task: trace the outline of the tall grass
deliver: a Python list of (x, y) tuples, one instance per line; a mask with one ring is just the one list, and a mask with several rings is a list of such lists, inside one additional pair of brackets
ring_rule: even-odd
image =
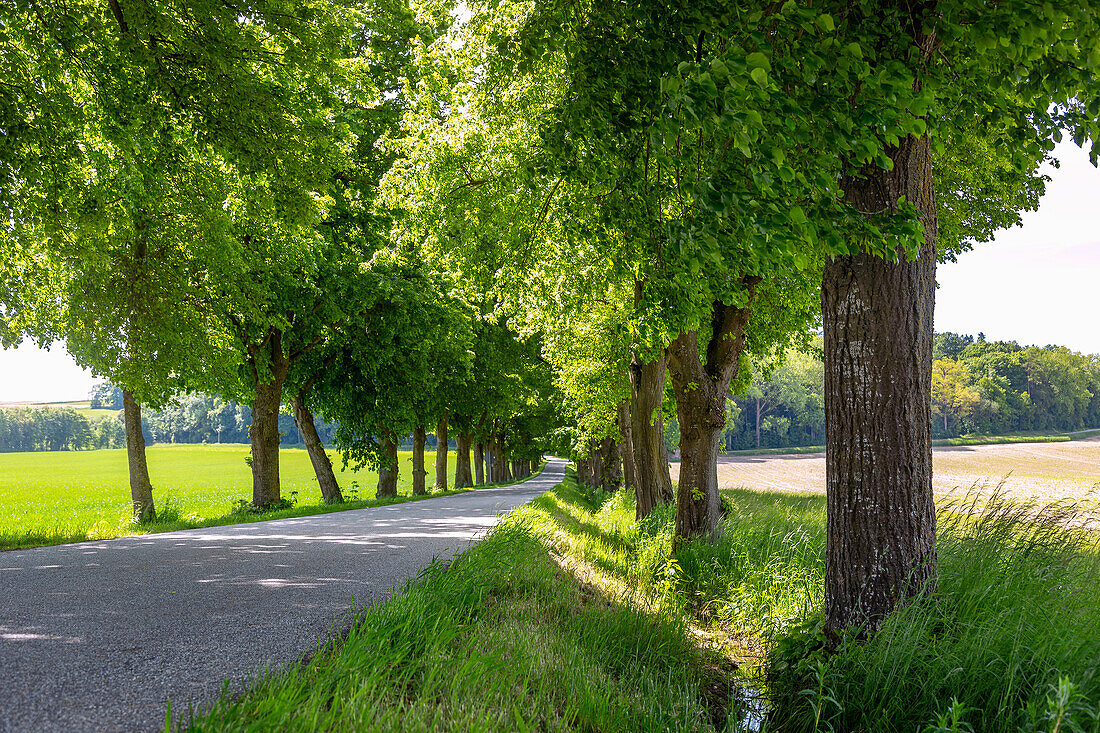
[(596, 530), (586, 498), (573, 484), (562, 486), (514, 514), (477, 546), (457, 557), (450, 566), (433, 565), (418, 580), (361, 614), (345, 639), (326, 648), (309, 661), (259, 679), (244, 696), (225, 695), (207, 714), (182, 720), (193, 731), (294, 730), (348, 730), (469, 731), (492, 730), (690, 731), (712, 729), (705, 697), (706, 667), (675, 615), (645, 613), (562, 571), (551, 550), (566, 537)]
[(849, 644), (830, 656), (821, 651), (820, 622), (811, 615), (777, 644), (771, 658), (771, 689), (776, 705), (774, 726), (783, 731), (1059, 731), (1100, 730), (1100, 558), (1095, 533), (1070, 528), (1082, 519), (1073, 505), (1064, 503), (1045, 506), (1011, 504), (999, 493), (982, 503), (960, 502), (941, 509), (938, 537), (940, 592), (897, 610), (868, 644)]

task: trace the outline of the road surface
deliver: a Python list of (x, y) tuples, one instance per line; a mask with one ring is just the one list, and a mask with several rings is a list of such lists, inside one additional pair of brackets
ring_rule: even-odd
[(0, 731), (147, 731), (162, 728), (168, 699), (175, 713), (212, 703), (228, 678), (233, 686), (266, 666), (292, 663), (347, 625), (350, 610), (380, 599), (438, 558), (449, 558), (481, 536), (508, 511), (540, 495), (561, 480), (566, 462), (552, 458), (541, 475), (521, 484), (388, 506), (297, 518), (73, 544), (0, 553)]

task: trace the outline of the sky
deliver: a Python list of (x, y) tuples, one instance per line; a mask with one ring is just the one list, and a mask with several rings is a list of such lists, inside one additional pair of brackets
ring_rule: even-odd
[[(990, 340), (1014, 340), (1024, 345), (1061, 344), (1079, 352), (1100, 353), (1100, 171), (1092, 167), (1085, 152), (1066, 141), (1055, 150), (1062, 167), (1047, 171), (1052, 179), (1038, 211), (1023, 214), (1023, 226), (1000, 232), (995, 239), (959, 256), (958, 262), (939, 265), (935, 330), (977, 335), (981, 331)], [(45, 351), (27, 345), (0, 352), (0, 402), (50, 402), (86, 399), (96, 378), (76, 364), (60, 343)]]

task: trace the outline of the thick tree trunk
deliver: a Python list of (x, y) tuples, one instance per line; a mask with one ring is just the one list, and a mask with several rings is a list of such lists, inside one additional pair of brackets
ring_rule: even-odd
[(324, 502), (329, 505), (344, 502), (342, 493), (332, 467), (331, 461), (317, 432), (313, 414), (306, 406), (303, 394), (292, 396), (291, 401), (296, 423), (305, 445), (318, 481)]
[(444, 412), (437, 425), (436, 434), (437, 441), (435, 467), (435, 490), (446, 491), (448, 487), (448, 413)]
[(592, 486), (593, 468), (593, 458), (590, 456), (584, 458), (580, 458), (575, 461), (578, 482), (583, 485), (588, 486)]
[(397, 485), (399, 472), (398, 455), (398, 447), (396, 439), (389, 431), (384, 431), (385, 437), (381, 440), (384, 453), (384, 459), (379, 468), (376, 495), (377, 499), (397, 497)]
[(253, 484), (253, 504), (257, 507), (266, 507), (281, 501), (279, 462), (280, 437), (278, 424), (283, 392), (283, 386), (291, 360), (282, 352), (280, 332), (276, 331), (270, 335), (266, 349), (269, 360), (265, 382), (259, 382), (262, 371), (258, 365), (258, 351), (253, 351), (249, 356), (255, 381), (252, 411), (252, 423), (249, 429), (251, 445)]
[(864, 254), (836, 258), (825, 267), (822, 292), (824, 332), (827, 475), (827, 531), (825, 597), (826, 631), (835, 642), (845, 630), (860, 627), (863, 633), (873, 632), (887, 614), (905, 599), (936, 588), (935, 515), (932, 492), (931, 419), (931, 366), (937, 231), (929, 139), (908, 137), (892, 153), (894, 170), (868, 169), (865, 177), (842, 180), (846, 200), (870, 219), (880, 212), (895, 211), (902, 195), (921, 212), (926, 236), (918, 260), (897, 262)]
[(471, 474), (470, 451), (471, 436), (468, 432), (459, 431), (456, 435), (456, 469), (455, 488), (465, 488), (473, 485), (473, 478)]
[(140, 405), (129, 390), (123, 390), (123, 410), (130, 484), (134, 519), (140, 522), (148, 522), (155, 520), (155, 508), (147, 464), (144, 438), (141, 423), (141, 410)]
[[(683, 331), (669, 346), (669, 362), (681, 433), (680, 473), (678, 484), (677, 511), (674, 535), (678, 540), (710, 535), (716, 531), (721, 518), (721, 507), (717, 482), (717, 457), (726, 419), (726, 400), (731, 380), (736, 373), (745, 338), (745, 330), (750, 314), (749, 306), (739, 309), (716, 301), (712, 307), (710, 340), (706, 345), (706, 361), (701, 360), (696, 331)], [(748, 290), (750, 304), (759, 278), (745, 278), (743, 283)]]
[(601, 465), (600, 482), (600, 488), (608, 492), (615, 491), (622, 487), (623, 475), (619, 443), (610, 438), (605, 438), (599, 442), (599, 452)]
[(627, 488), (634, 489), (637, 483), (634, 455), (629, 399), (618, 405), (618, 426), (622, 437), (619, 443), (622, 464), (623, 482)]
[(631, 403), (630, 408), (632, 440), (634, 450), (636, 509), (636, 518), (641, 519), (648, 515), (658, 503), (666, 503), (671, 500), (672, 492), (664, 441), (662, 406), (667, 362), (667, 357), (663, 352), (660, 357), (650, 362), (642, 362), (637, 355), (633, 355), (630, 367), (631, 387)]
[(425, 479), (426, 475), (425, 460), (426, 429), (424, 425), (417, 425), (413, 430), (412, 485), (412, 495), (423, 495), (427, 494)]
[(485, 445), (483, 441), (479, 440), (474, 442), (474, 464), (476, 485), (482, 485), (486, 482), (485, 479), (486, 474), (485, 469)]

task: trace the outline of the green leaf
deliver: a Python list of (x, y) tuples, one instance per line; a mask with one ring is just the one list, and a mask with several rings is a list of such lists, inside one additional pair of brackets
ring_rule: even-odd
[(792, 222), (797, 225), (804, 225), (809, 221), (803, 209), (798, 206), (790, 208), (789, 217)]
[(823, 14), (817, 17), (816, 22), (817, 26), (824, 32), (830, 33), (835, 31), (835, 23), (831, 15), (827, 14)]
[(766, 86), (767, 82), (767, 72), (762, 68), (754, 68), (750, 74), (753, 80), (760, 86)]
[(767, 70), (770, 70), (770, 65), (767, 56), (761, 52), (753, 52), (746, 57), (746, 62), (751, 69), (759, 68)]

